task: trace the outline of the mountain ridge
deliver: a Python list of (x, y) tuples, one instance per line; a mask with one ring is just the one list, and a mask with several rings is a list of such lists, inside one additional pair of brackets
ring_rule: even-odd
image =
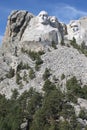
[(0, 123), (1, 123), (0, 128), (11, 129), (29, 130), (29, 126), (31, 130), (42, 130), (46, 129), (46, 130), (50, 129), (54, 130), (55, 128), (63, 130), (73, 129), (77, 130), (86, 130), (87, 122), (87, 47), (86, 24), (87, 18), (83, 18), (79, 20), (72, 21), (67, 25), (58, 21), (58, 19), (54, 16), (49, 16), (46, 11), (42, 11), (36, 16), (26, 11), (13, 11), (8, 18), (5, 34), (2, 43), (2, 47), (0, 47), (0, 100), (1, 104), (0, 107), (3, 112), (0, 112), (1, 116)]
[[(77, 21), (71, 21), (69, 25), (65, 25), (65, 24), (59, 22), (55, 16), (49, 16), (47, 12), (46, 11), (42, 11), (37, 15), (39, 16), (34, 16), (33, 14), (29, 13), (26, 11), (13, 11), (8, 18), (8, 20), (5, 35), (3, 41), (2, 48), (1, 46), (0, 59), (1, 63), (0, 65), (1, 67), (0, 74), (1, 72), (0, 79), (4, 79), (0, 84), (1, 85), (1, 89), (0, 89), (3, 94), (4, 92), (7, 96), (11, 94), (11, 89), (17, 88), (19, 85), (17, 86), (16, 80), (17, 74), (17, 68), (20, 63), (23, 62), (23, 64), (27, 64), (34, 70), (37, 75), (35, 79), (36, 81), (31, 80), (30, 84), (24, 83), (25, 85), (24, 86), (39, 86), (38, 89), (40, 88), (40, 90), (42, 85), (40, 85), (43, 81), (42, 76), (44, 72), (46, 67), (48, 67), (54, 74), (59, 80), (63, 72), (66, 76), (76, 76), (83, 84), (87, 84), (86, 80), (87, 76), (86, 74), (87, 68), (86, 59), (85, 54), (86, 56), (86, 45), (83, 46), (84, 52), (83, 54), (83, 51), (79, 45), (78, 42), (74, 40), (75, 43), (74, 47), (73, 44), (73, 38), (68, 39), (68, 37), (70, 37), (68, 33), (69, 33), (68, 28), (70, 29), (73, 27), (70, 25), (73, 25), (74, 31), (78, 31), (78, 26), (76, 25)], [(8, 93), (5, 87), (2, 86), (4, 86), (4, 82), (8, 82), (8, 78), (6, 76), (7, 73), (9, 73), (11, 67), (14, 71), (15, 69), (15, 74), (13, 77), (14, 81), (11, 79), (12, 81), (10, 82), (10, 78), (9, 81), (12, 85), (13, 84), (12, 86), (14, 86), (13, 88), (9, 87), (10, 83), (5, 83), (5, 85), (8, 84), (7, 86), (9, 93), (10, 94), (6, 94), (7, 92)], [(34, 51), (36, 56), (38, 52), (42, 52), (46, 53), (40, 56), (39, 55), (39, 60), (43, 59), (43, 63), (40, 64), (42, 65), (37, 65), (31, 58), (31, 53), (34, 57)], [(36, 72), (35, 67), (39, 68), (40, 66), (40, 71), (37, 71)], [(28, 76), (28, 71), (24, 70), (27, 74)], [(41, 73), (42, 74), (38, 77), (39, 73)], [(22, 73), (22, 77), (24, 72), (19, 72)], [(59, 73), (59, 76), (56, 74)], [(35, 82), (37, 82), (37, 85), (36, 84)], [(83, 17), (82, 20), (84, 20)], [(15, 82), (13, 83), (11, 83), (11, 82)], [(29, 52), (31, 51), (32, 53)], [(29, 78), (27, 79), (30, 80)]]

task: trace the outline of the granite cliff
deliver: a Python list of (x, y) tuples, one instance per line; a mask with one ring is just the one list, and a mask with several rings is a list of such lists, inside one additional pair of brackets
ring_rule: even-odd
[[(17, 89), (20, 95), (25, 91), (30, 89), (32, 87), (36, 89), (36, 91), (42, 92), (42, 88), (46, 79), (48, 79), (56, 85), (57, 87), (60, 86), (62, 92), (66, 93), (67, 89), (66, 85), (67, 81), (73, 77), (76, 77), (78, 84), (76, 84), (79, 88), (79, 83), (81, 86), (80, 90), (84, 88), (84, 85), (87, 89), (87, 38), (86, 34), (87, 30), (87, 17), (81, 18), (82, 19), (72, 21), (67, 25), (58, 21), (58, 19), (54, 16), (49, 16), (47, 12), (46, 11), (42, 11), (36, 16), (35, 16), (27, 11), (23, 11), (23, 10), (18, 11), (16, 10), (17, 11), (12, 11), (12, 12), (8, 18), (5, 34), (2, 42), (2, 46), (0, 49), (0, 92), (1, 94), (5, 94), (6, 98), (11, 98), (13, 90)], [(84, 99), (84, 94), (79, 91), (80, 94), (82, 94), (81, 97), (76, 95), (77, 97), (77, 103), (73, 103), (72, 98), (68, 103), (74, 107), (77, 117), (80, 111), (80, 110), (84, 108), (87, 112), (87, 99)], [(85, 120), (78, 118), (78, 122), (79, 122), (83, 125), (83, 129), (87, 124), (87, 119)], [(26, 121), (25, 123), (20, 126), (22, 127), (26, 127)], [(75, 90), (76, 90), (78, 94), (78, 91), (77, 87)], [(22, 129), (24, 130), (24, 128), (20, 128)], [(74, 79), (76, 82), (75, 78)]]
[[(50, 76), (51, 80), (53, 76), (56, 76), (60, 83), (61, 83), (60, 78), (62, 74), (64, 74), (66, 78), (63, 87), (65, 86), (65, 83), (67, 79), (73, 76), (76, 76), (78, 80), (82, 82), (82, 84), (87, 84), (87, 73), (86, 75), (87, 69), (87, 59), (80, 47), (79, 48), (81, 49), (75, 48), (73, 47), (71, 43), (74, 36), (74, 38), (77, 46), (81, 45), (81, 42), (85, 41), (85, 45), (86, 43), (86, 17), (79, 20), (74, 21), (70, 22), (71, 23), (67, 25), (58, 21), (58, 19), (54, 16), (49, 16), (47, 12), (46, 11), (42, 11), (36, 16), (33, 15), (33, 14), (26, 11), (20, 10), (22, 11), (12, 11), (12, 12), (8, 18), (5, 34), (2, 42), (2, 46), (0, 49), (0, 80), (1, 78), (0, 87), (0, 92), (5, 94), (8, 98), (11, 94), (11, 90), (15, 88), (17, 88), (20, 92), (20, 93), (26, 89), (28, 89), (32, 86), (37, 88), (35, 89), (41, 90), (41, 88), (43, 84), (43, 80), (42, 76), (46, 68), (52, 69), (51, 70), (52, 75)], [(35, 71), (35, 78), (32, 81), (28, 76), (28, 71), (30, 70), (22, 69), (20, 72), (22, 79), (25, 72), (30, 83), (23, 82), (21, 78), (22, 89), (19, 89), (19, 85), (16, 82), (17, 73), (17, 69), (18, 65), (22, 62), (24, 63), (21, 63), (26, 65), (26, 64)], [(35, 52), (35, 54), (36, 54), (40, 52), (45, 52), (41, 56), (41, 58), (43, 62), (44, 63), (39, 66), (40, 67), (39, 72), (35, 70), (35, 60), (32, 60), (31, 56), (30, 55)], [(15, 71), (13, 77), (8, 79), (6, 76), (10, 71), (11, 68)], [(85, 52), (86, 50), (86, 45), (85, 46)], [(77, 42), (80, 41), (79, 43)]]

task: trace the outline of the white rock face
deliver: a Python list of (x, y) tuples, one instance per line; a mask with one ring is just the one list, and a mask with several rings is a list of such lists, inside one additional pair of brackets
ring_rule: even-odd
[(49, 24), (48, 19), (48, 13), (45, 11), (41, 11), (38, 15), (38, 22), (45, 25)]
[(67, 26), (67, 30), (68, 34), (67, 38), (70, 40), (74, 39), (73, 38), (74, 36), (76, 40), (79, 45), (82, 45), (80, 44), (84, 41), (87, 46), (87, 17), (83, 17), (85, 18), (82, 18), (78, 20), (71, 21)]
[(20, 40), (25, 29), (27, 25), (31, 19), (33, 16), (34, 18), (34, 15), (30, 13), (26, 12), (28, 11), (20, 10), (21, 11), (16, 10), (15, 11), (11, 11), (13, 12), (9, 15), (6, 28), (5, 35), (3, 39), (3, 42), (6, 42), (12, 40)]
[(53, 40), (56, 44), (61, 42), (62, 38), (61, 32), (59, 31), (58, 24), (59, 24), (57, 20), (57, 18), (52, 19), (52, 16), (51, 19), (49, 17), (47, 12), (43, 11), (42, 11), (38, 14), (39, 15), (33, 18), (32, 19), (26, 29), (23, 35), (22, 39), (23, 43), (25, 41), (38, 41), (45, 44), (50, 44)]
[[(46, 11), (42, 11), (36, 16), (35, 16), (27, 11), (21, 10), (14, 10), (16, 11), (11, 11), (13, 12), (9, 15), (6, 28), (5, 34), (3, 40), (3, 45), (2, 43), (3, 49), (3, 50), (8, 51), (9, 51), (13, 52), (15, 47), (19, 48), (20, 49), (22, 44), (28, 44), (29, 41), (29, 49), (32, 50), (32, 46), (31, 48), (30, 42), (32, 42), (32, 43), (34, 47), (34, 45), (33, 43), (40, 44), (44, 47), (44, 45), (51, 45), (53, 40), (56, 44), (61, 43), (61, 42), (63, 39), (63, 31), (62, 26), (59, 22), (55, 16), (49, 16), (47, 12)], [(36, 44), (35, 47), (33, 48), (36, 48)], [(34, 50), (36, 51), (36, 49), (33, 49)], [(38, 51), (38, 46), (37, 49)]]
[[(3, 42), (3, 45), (5, 45), (4, 49), (1, 48), (0, 53), (0, 93), (4, 94), (8, 97), (10, 97), (12, 93), (11, 94), (11, 89), (18, 88), (20, 93), (24, 92), (27, 88), (27, 90), (31, 87), (36, 87), (37, 90), (41, 90), (44, 83), (43, 78), (43, 74), (45, 70), (45, 68), (47, 68), (51, 69), (51, 80), (55, 75), (59, 81), (60, 79), (61, 81), (61, 75), (63, 74), (66, 76), (64, 84), (65, 83), (67, 82), (65, 81), (71, 77), (76, 76), (78, 80), (81, 80), (83, 84), (87, 84), (87, 57), (83, 54), (81, 54), (75, 49), (70, 46), (70, 48), (66, 46), (62, 46), (58, 44), (62, 41), (64, 36), (68, 37), (67, 38), (67, 41), (72, 40), (73, 37), (75, 37), (79, 45), (84, 39), (85, 43), (87, 39), (87, 18), (85, 18), (78, 20), (70, 22), (70, 24), (66, 26), (65, 24), (59, 22), (57, 18), (54, 16), (49, 16), (47, 12), (43, 11), (42, 11), (36, 16), (32, 15), (32, 14), (25, 11), (14, 11), (12, 13), (8, 19), (8, 22), (5, 35)], [(29, 65), (35, 72), (36, 77), (32, 80), (29, 79), (29, 76), (27, 76), (28, 83), (22, 81), (23, 87), (20, 91), (19, 86), (16, 82), (16, 75), (10, 79), (7, 78), (6, 75), (9, 71), (11, 66), (15, 71), (16, 74), (17, 66), (21, 61), (24, 63)], [(28, 54), (20, 52), (22, 47), (25, 50), (29, 51), (29, 50), (38, 52), (39, 51), (45, 51), (45, 54), (41, 56), (43, 63), (41, 66), (39, 71), (35, 71), (35, 61), (32, 61)], [(57, 44), (57, 49), (51, 48), (53, 47), (48, 45), (50, 45), (53, 40)], [(22, 70), (21, 69), (20, 74), (23, 75), (25, 71), (28, 75), (28, 71), (30, 70)], [(78, 112), (78, 108), (76, 108), (77, 110)]]

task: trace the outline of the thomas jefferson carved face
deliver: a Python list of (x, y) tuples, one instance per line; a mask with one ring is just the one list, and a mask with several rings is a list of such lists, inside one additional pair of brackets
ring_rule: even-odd
[(45, 11), (41, 11), (38, 15), (39, 23), (44, 24), (48, 24), (48, 13)]
[(57, 18), (55, 16), (52, 16), (51, 18), (50, 16), (50, 20), (53, 24), (54, 23), (58, 22)]
[(51, 25), (51, 26), (56, 27), (58, 27), (59, 23), (58, 25), (58, 19), (54, 16), (53, 16), (49, 17), (49, 18)]

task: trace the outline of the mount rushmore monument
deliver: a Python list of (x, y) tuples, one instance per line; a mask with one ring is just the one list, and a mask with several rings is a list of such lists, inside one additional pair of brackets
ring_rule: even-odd
[(49, 16), (47, 12), (46, 11), (42, 11), (36, 16), (35, 16), (32, 14), (25, 11), (15, 11), (13, 12), (12, 12), (10, 16), (9, 15), (8, 19), (5, 35), (3, 40), (3, 44), (4, 43), (8, 41), (10, 42), (19, 41), (23, 43), (24, 42), (39, 42), (45, 44), (51, 44), (52, 40), (53, 41), (57, 44), (61, 42), (63, 39), (63, 28), (61, 23), (59, 23), (58, 19), (54, 16)]
[[(63, 23), (58, 21), (58, 19), (54, 16), (49, 16), (47, 12), (46, 11), (42, 11), (36, 16), (35, 16), (27, 11), (22, 11), (24, 10), (19, 11), (15, 10), (17, 11), (12, 11), (12, 12), (8, 18), (7, 26), (6, 29), (5, 34), (3, 40), (3, 47), (7, 48), (7, 47), (9, 48), (12, 44), (10, 45), (11, 41), (13, 43), (15, 42), (17, 45), (17, 46), (21, 44), (23, 46), (28, 45), (26, 44), (30, 45), (30, 48), (32, 48), (30, 44), (32, 44), (33, 41), (33, 46), (37, 46), (36, 45), (37, 42), (41, 49), (42, 47), (43, 49), (42, 45), (51, 45), (51, 44), (53, 40), (56, 44), (60, 44), (61, 42), (65, 42), (65, 44), (67, 40), (68, 42), (73, 39), (73, 37), (75, 38), (77, 43), (80, 45), (84, 41), (87, 46), (87, 38), (86, 34), (87, 30), (87, 17), (84, 17), (78, 20), (69, 21), (71, 22), (67, 25)], [(8, 41), (8, 45), (7, 43)], [(19, 43), (20, 41), (20, 44)], [(13, 45), (14, 47), (14, 44)]]
[[(12, 129), (19, 130), (17, 129), (23, 130), (36, 130), (36, 125), (39, 130), (43, 129), (42, 126), (44, 126), (44, 130), (53, 129), (61, 129), (66, 130), (70, 129), (81, 130), (87, 130), (87, 17), (80, 18), (79, 20), (73, 20), (68, 24), (63, 23), (58, 20), (55, 16), (49, 16), (46, 11), (42, 11), (36, 16), (31, 13), (27, 11), (21, 10), (14, 10), (8, 17), (6, 29), (0, 49), (0, 99), (1, 97), (0, 104), (0, 130)], [(67, 120), (70, 123), (67, 126)], [(29, 129), (29, 122), (31, 128)], [(76, 125), (77, 121), (79, 123)], [(33, 123), (34, 127), (32, 127)]]
[(53, 40), (56, 44), (61, 42), (62, 38), (61, 32), (60, 29), (59, 23), (56, 17), (52, 16), (54, 17), (49, 17), (47, 12), (43, 11), (41, 11), (35, 18), (31, 19), (30, 23), (29, 24), (25, 30), (25, 31), (22, 38), (23, 41), (38, 41), (48, 44), (52, 42)]
[[(21, 64), (31, 68), (35, 71), (35, 75), (36, 75), (34, 80), (31, 80), (28, 76), (28, 70), (24, 69), (25, 70), (21, 69), (20, 74), (21, 79), (20, 81), (23, 88), (19, 90), (21, 94), (24, 90), (31, 88), (29, 87), (31, 86), (36, 87), (37, 90), (41, 90), (44, 81), (43, 80), (43, 74), (46, 68), (50, 69), (52, 74), (51, 79), (55, 76), (57, 77), (58, 81), (62, 82), (60, 78), (62, 74), (64, 74), (66, 78), (62, 84), (66, 85), (65, 84), (66, 81), (69, 77), (76, 76), (78, 80), (85, 84), (87, 83), (87, 59), (86, 55), (84, 55), (81, 49), (78, 51), (79, 46), (84, 40), (85, 46), (87, 45), (87, 38), (86, 34), (87, 30), (87, 17), (84, 17), (78, 20), (74, 20), (72, 21), (67, 25), (61, 22), (54, 16), (49, 16), (47, 12), (46, 11), (42, 11), (36, 16), (35, 16), (27, 11), (19, 10), (14, 10), (16, 11), (12, 11), (12, 12), (8, 18), (5, 34), (2, 42), (2, 46), (0, 49), (0, 92), (6, 94), (7, 97), (10, 97), (12, 89), (16, 88), (18, 89), (20, 85), (16, 83), (18, 71), (17, 73), (17, 67)], [(40, 62), (34, 62), (30, 56), (30, 52), (28, 51), (39, 52), (44, 52), (44, 53), (41, 57)], [(10, 69), (15, 70), (15, 72), (14, 76), (10, 79), (6, 76), (10, 71)], [(76, 40), (77, 46), (76, 44), (77, 49), (73, 48), (70, 43), (74, 37)], [(28, 83), (22, 80), (25, 71), (26, 74)], [(40, 69), (39, 71), (36, 71), (36, 64), (39, 64)], [(55, 43), (56, 47), (52, 48), (52, 42)], [(62, 46), (61, 42), (65, 44)], [(35, 56), (36, 53), (32, 55)], [(85, 48), (85, 53), (86, 51), (86, 47)]]

